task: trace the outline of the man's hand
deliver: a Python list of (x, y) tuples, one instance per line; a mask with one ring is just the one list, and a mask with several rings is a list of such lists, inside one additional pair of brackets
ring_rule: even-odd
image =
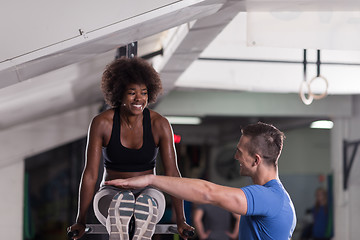
[(146, 175), (124, 179), (116, 179), (107, 181), (106, 180), (104, 184), (107, 185), (112, 185), (120, 188), (127, 189), (134, 189), (143, 188), (149, 185), (150, 183), (150, 178), (152, 175), (148, 174), (150, 175)]

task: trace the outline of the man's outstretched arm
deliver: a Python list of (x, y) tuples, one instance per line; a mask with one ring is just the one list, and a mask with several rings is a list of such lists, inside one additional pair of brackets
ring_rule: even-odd
[(154, 175), (147, 175), (126, 179), (118, 179), (104, 182), (107, 185), (113, 185), (122, 188), (130, 189), (139, 188), (143, 188), (147, 186), (152, 186), (158, 189), (178, 198), (197, 203), (216, 205), (234, 213), (242, 215), (246, 214), (247, 210), (247, 201), (244, 192), (239, 188), (235, 188), (218, 185), (204, 180), (188, 178), (173, 177)]

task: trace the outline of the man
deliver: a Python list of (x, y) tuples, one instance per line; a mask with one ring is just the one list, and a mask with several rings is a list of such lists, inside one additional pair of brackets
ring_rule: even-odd
[(281, 153), (283, 145), (284, 134), (272, 125), (259, 122), (248, 126), (242, 129), (242, 135), (238, 143), (235, 155), (235, 159), (239, 161), (241, 175), (251, 177), (254, 185), (247, 186), (242, 188), (235, 188), (218, 185), (204, 180), (196, 179), (161, 176), (149, 175), (128, 179), (118, 179), (106, 182), (105, 184), (118, 186), (124, 188), (139, 188), (147, 186), (152, 186), (166, 192), (171, 195), (190, 201), (203, 204), (212, 204), (223, 208), (236, 214), (242, 215), (240, 223), (240, 234), (239, 239), (245, 240), (260, 239), (272, 239), (281, 240), (290, 239), (294, 230), (296, 223), (296, 218), (294, 206), (289, 196), (278, 177), (278, 159)]
[(209, 204), (201, 204), (196, 206), (193, 215), (193, 220), (199, 240), (230, 240), (237, 239), (239, 231), (240, 215), (234, 214), (227, 211), (222, 208)]

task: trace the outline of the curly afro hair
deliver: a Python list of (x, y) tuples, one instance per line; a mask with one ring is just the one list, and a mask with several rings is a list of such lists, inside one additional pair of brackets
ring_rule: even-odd
[(130, 84), (145, 84), (147, 88), (148, 92), (148, 103), (154, 103), (157, 97), (162, 90), (162, 86), (159, 74), (155, 70), (146, 60), (137, 57), (131, 58), (122, 57), (111, 62), (106, 68), (102, 76), (101, 89), (103, 93), (105, 101), (109, 106), (115, 108), (120, 106), (126, 87)]

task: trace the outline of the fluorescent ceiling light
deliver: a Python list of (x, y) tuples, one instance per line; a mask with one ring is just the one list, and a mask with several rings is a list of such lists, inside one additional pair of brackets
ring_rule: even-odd
[(325, 129), (332, 129), (333, 127), (333, 122), (328, 120), (318, 120), (320, 121), (315, 121), (311, 123), (310, 128)]
[(199, 125), (201, 123), (201, 119), (199, 117), (195, 117), (179, 116), (168, 116), (166, 117), (170, 123), (171, 124), (176, 124)]

